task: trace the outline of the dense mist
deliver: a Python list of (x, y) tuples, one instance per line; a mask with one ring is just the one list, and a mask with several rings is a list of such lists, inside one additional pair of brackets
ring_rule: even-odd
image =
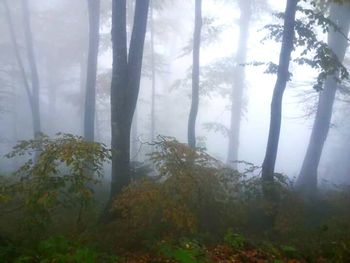
[[(3, 201), (6, 212), (18, 206), (27, 208), (13, 216), (18, 219), (45, 210), (43, 222), (49, 221), (49, 213), (57, 213), (53, 221), (65, 214), (55, 206), (56, 202), (80, 204), (80, 208), (69, 208), (67, 218), (78, 212), (76, 238), (83, 233), (89, 236), (86, 242), (103, 242), (119, 248), (124, 246), (107, 238), (103, 241), (87, 226), (96, 222), (103, 225), (118, 222), (122, 235), (115, 238), (124, 241), (125, 248), (113, 252), (122, 255), (137, 243), (145, 237), (160, 241), (187, 236), (205, 244), (215, 242), (226, 233), (225, 238), (234, 250), (244, 250), (245, 244), (235, 232), (249, 237), (271, 230), (278, 241), (282, 235), (292, 247), (298, 236), (284, 236), (289, 230), (279, 236), (278, 217), (290, 218), (281, 207), (289, 206), (298, 209), (295, 218), (318, 218), (298, 225), (324, 227), (333, 206), (336, 220), (345, 220), (349, 214), (342, 210), (348, 203), (348, 189), (350, 185), (349, 52), (350, 1), (312, 0), (6, 0), (0, 0), (0, 175), (0, 215)], [(335, 260), (322, 255), (320, 246), (316, 245), (306, 252), (289, 252), (301, 262), (346, 262), (349, 257), (345, 252)], [(160, 222), (168, 224), (165, 233), (141, 228), (157, 225), (157, 216), (168, 207)], [(18, 246), (10, 230), (15, 225), (0, 227), (0, 245), (7, 244), (2, 238), (2, 231)], [(110, 262), (89, 254), (83, 261), (68, 259), (59, 262), (99, 262)], [(184, 261), (164, 253), (175, 262), (225, 262), (211, 255), (212, 260)], [(274, 255), (275, 261), (265, 255), (267, 262), (287, 262), (287, 257), (282, 247), (281, 257)], [(271, 210), (278, 212), (257, 217), (271, 201)], [(221, 215), (221, 211), (242, 211), (233, 218)], [(78, 194), (71, 200), (59, 196), (66, 191)], [(44, 196), (53, 196), (41, 209), (32, 204), (43, 204)], [(87, 208), (87, 200), (95, 197), (98, 205)], [(261, 206), (251, 199), (250, 191), (258, 194)], [(52, 227), (50, 236), (66, 233)], [(10, 260), (16, 257), (3, 256), (5, 262), (23, 262)], [(35, 261), (33, 256), (28, 262), (58, 262), (53, 258), (48, 261)], [(200, 209), (212, 210), (213, 218)], [(318, 207), (328, 207), (322, 215)], [(337, 242), (343, 239), (332, 232)], [(96, 181), (102, 180), (102, 186), (95, 186)], [(278, 183), (279, 190), (269, 187)], [(37, 224), (38, 216), (29, 223)], [(237, 262), (253, 262), (239, 258)], [(128, 230), (133, 241), (127, 239)], [(219, 224), (222, 219), (230, 223)], [(0, 247), (0, 262), (3, 254)]]

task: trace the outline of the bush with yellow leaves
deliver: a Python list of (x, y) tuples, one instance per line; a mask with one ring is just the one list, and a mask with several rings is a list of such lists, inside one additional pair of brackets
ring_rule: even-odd
[(154, 143), (155, 151), (149, 156), (158, 173), (157, 177), (136, 180), (127, 187), (122, 192), (113, 203), (113, 209), (119, 211), (123, 227), (128, 234), (127, 238), (138, 242), (143, 240), (172, 238), (182, 236), (188, 236), (198, 233), (220, 232), (221, 221), (225, 218), (223, 214), (228, 203), (227, 192), (224, 179), (230, 177), (232, 181), (237, 180), (240, 175), (232, 170), (227, 168), (224, 164), (205, 153), (204, 149), (192, 149), (170, 137), (160, 137), (159, 141)]

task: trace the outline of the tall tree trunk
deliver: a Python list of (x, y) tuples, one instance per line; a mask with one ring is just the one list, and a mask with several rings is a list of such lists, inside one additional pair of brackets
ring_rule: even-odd
[(131, 125), (137, 101), (139, 91), (144, 44), (147, 22), (149, 4), (149, 0), (136, 0), (133, 29), (130, 42), (129, 55), (127, 51), (126, 16), (126, 0), (113, 0), (112, 15), (112, 31), (113, 53), (113, 72), (111, 88), (111, 115), (112, 137), (112, 176), (110, 201), (120, 192), (123, 187), (128, 185), (130, 181), (130, 139)]
[(240, 0), (239, 2), (241, 15), (240, 16), (239, 24), (240, 26), (240, 33), (238, 46), (235, 59), (236, 65), (233, 73), (234, 81), (233, 83), (231, 111), (231, 118), (227, 160), (227, 164), (234, 168), (238, 167), (234, 161), (238, 160), (239, 139), (240, 131), (240, 125), (243, 109), (243, 94), (245, 87), (245, 68), (241, 64), (246, 63), (247, 53), (247, 46), (249, 34), (249, 28), (251, 19), (252, 11), (252, 0)]
[(154, 3), (153, 5), (154, 0), (151, 0), (150, 15), (150, 22), (151, 48), (151, 61), (152, 81), (151, 102), (151, 141), (155, 141), (155, 121), (156, 123), (155, 116), (155, 109), (156, 89), (156, 78), (155, 61), (154, 40), (154, 16), (153, 18)]
[[(327, 137), (331, 121), (333, 105), (338, 84), (335, 79), (339, 75), (339, 71), (333, 76), (329, 76), (326, 80), (324, 86), (324, 90), (320, 93), (319, 98), (318, 106), (309, 143), (299, 176), (296, 183), (298, 187), (310, 193), (314, 193), (317, 188), (317, 172), (325, 141)], [(350, 22), (350, 4), (339, 4), (333, 3), (331, 6), (330, 15), (331, 20), (337, 23), (339, 27), (345, 35), (348, 35)], [(338, 32), (330, 29), (328, 36), (328, 45), (336, 55), (340, 62), (344, 60), (345, 55), (348, 43), (346, 38)]]
[(295, 33), (294, 29), (295, 23), (295, 15), (296, 13), (298, 0), (287, 0), (284, 22), (284, 29), (280, 54), (278, 70), (276, 83), (274, 89), (271, 105), (271, 114), (268, 141), (264, 161), (262, 167), (262, 180), (266, 182), (272, 182), (274, 177), (274, 171), (277, 154), (280, 132), (281, 125), (282, 103), (283, 94), (285, 90), (287, 82), (289, 79), (289, 67), (293, 46), (293, 42)]
[(85, 99), (84, 122), (84, 138), (89, 141), (94, 141), (95, 121), (96, 95), (96, 89), (97, 67), (98, 59), (99, 37), (100, 11), (100, 0), (87, 0), (88, 5), (89, 23), (89, 46), (88, 50), (87, 73)]
[(37, 137), (41, 132), (40, 106), (40, 86), (38, 73), (35, 55), (33, 44), (33, 42), (30, 18), (30, 12), (28, 2), (27, 0), (22, 0), (23, 22), (25, 37), (26, 47), (27, 49), (29, 66), (31, 74), (31, 82), (32, 90), (31, 94), (32, 96), (33, 118), (33, 123), (34, 137)]
[(199, 101), (199, 86), (200, 64), (200, 49), (201, 39), (202, 17), (202, 0), (195, 0), (195, 23), (193, 43), (193, 57), (192, 80), (192, 99), (191, 106), (188, 123), (188, 143), (191, 148), (196, 148), (196, 120), (198, 111)]

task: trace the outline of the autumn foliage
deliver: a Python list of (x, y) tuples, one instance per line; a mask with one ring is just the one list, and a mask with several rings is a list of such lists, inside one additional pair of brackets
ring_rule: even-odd
[(117, 217), (107, 225), (99, 223), (98, 219), (108, 192), (103, 185), (104, 164), (110, 159), (110, 152), (103, 144), (87, 142), (80, 137), (60, 133), (54, 140), (44, 136), (40, 140), (21, 141), (7, 157), (22, 160), (20, 168), (11, 176), (1, 176), (0, 199), (0, 261), (7, 262), (176, 262), (184, 263), (213, 262), (347, 262), (350, 258), (350, 215), (348, 209), (350, 192), (347, 188), (323, 191), (316, 200), (306, 200), (294, 190), (293, 183), (283, 175), (275, 174), (276, 181), (271, 187), (274, 199), (264, 197), (264, 188), (258, 176), (259, 168), (251, 164), (241, 163), (247, 168), (241, 172), (233, 170), (206, 153), (205, 149), (192, 149), (172, 138), (160, 137), (152, 146), (154, 150), (149, 156), (149, 169), (144, 169), (115, 199), (111, 207)]

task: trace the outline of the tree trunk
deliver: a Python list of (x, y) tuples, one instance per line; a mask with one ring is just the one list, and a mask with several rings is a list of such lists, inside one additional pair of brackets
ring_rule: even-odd
[(268, 141), (264, 161), (262, 167), (262, 180), (266, 182), (272, 182), (274, 177), (274, 171), (277, 154), (280, 132), (281, 124), (282, 102), (283, 94), (285, 90), (287, 82), (289, 79), (289, 67), (291, 55), (293, 48), (293, 42), (295, 33), (294, 29), (295, 23), (295, 17), (298, 0), (287, 0), (286, 11), (285, 9), (284, 28), (278, 70), (276, 83), (274, 89), (271, 105), (271, 115)]
[(33, 44), (32, 33), (30, 23), (30, 12), (27, 0), (22, 0), (23, 22), (25, 37), (26, 47), (27, 49), (29, 66), (31, 74), (31, 82), (32, 90), (31, 95), (33, 111), (33, 123), (34, 137), (37, 137), (41, 132), (40, 106), (40, 86), (38, 73), (35, 55)]
[(111, 90), (111, 113), (112, 117), (111, 121), (112, 131), (112, 176), (110, 202), (115, 196), (121, 192), (122, 188), (128, 185), (130, 181), (130, 139), (131, 125), (137, 101), (139, 91), (141, 72), (143, 52), (147, 21), (149, 0), (137, 0), (135, 8), (133, 29), (130, 43), (129, 56), (127, 52), (126, 15), (126, 0), (113, 0), (112, 15), (112, 31), (113, 53), (113, 72)]
[(155, 0), (151, 0), (150, 15), (150, 26), (151, 44), (151, 61), (152, 81), (151, 102), (151, 141), (155, 140), (155, 112), (156, 82), (155, 61), (154, 44), (154, 30), (153, 11), (154, 7), (153, 5), (153, 1)]
[(84, 122), (84, 138), (89, 141), (94, 141), (95, 121), (96, 90), (97, 65), (98, 61), (99, 35), (100, 13), (100, 0), (87, 0), (88, 5), (89, 23), (89, 45), (88, 52), (87, 73), (85, 99)]
[[(339, 72), (334, 76), (329, 76), (325, 82), (323, 91), (320, 93), (319, 98), (318, 106), (309, 143), (300, 173), (296, 183), (299, 188), (310, 193), (314, 193), (317, 188), (317, 172), (325, 141), (327, 137), (331, 121), (333, 105), (338, 84), (335, 79), (339, 73)], [(350, 5), (346, 4), (342, 5), (333, 3), (331, 6), (330, 15), (331, 20), (337, 23), (337, 24), (345, 35), (348, 35), (350, 22)], [(340, 61), (344, 60), (345, 55), (348, 43), (346, 38), (338, 32), (330, 29), (328, 36), (328, 44)]]
[(198, 111), (199, 101), (199, 86), (200, 64), (200, 49), (201, 39), (202, 17), (202, 0), (195, 0), (195, 23), (193, 45), (193, 57), (192, 80), (192, 99), (191, 106), (188, 123), (188, 143), (191, 148), (196, 148), (196, 120)]
[(238, 46), (235, 59), (236, 65), (233, 73), (234, 81), (233, 83), (231, 111), (231, 119), (230, 128), (227, 160), (227, 164), (234, 168), (238, 166), (233, 162), (238, 160), (239, 139), (240, 131), (240, 125), (243, 109), (243, 94), (245, 87), (245, 67), (240, 64), (246, 63), (247, 51), (247, 46), (249, 34), (249, 28), (252, 12), (251, 10), (252, 6), (252, 0), (239, 0), (240, 8), (240, 18), (239, 22), (240, 28), (240, 33)]

